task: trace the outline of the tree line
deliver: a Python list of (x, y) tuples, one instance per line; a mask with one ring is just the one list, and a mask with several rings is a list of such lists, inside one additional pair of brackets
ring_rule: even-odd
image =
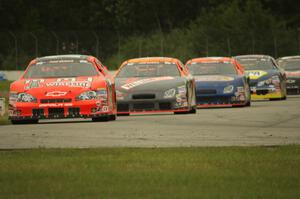
[(14, 69), (16, 64), (21, 69), (25, 67), (29, 60), (35, 57), (59, 53), (80, 53), (96, 55), (108, 66), (115, 68), (125, 59), (142, 56), (168, 56), (177, 57), (184, 61), (192, 57), (207, 56), (230, 56), (238, 54), (259, 53), (272, 55), (276, 57), (300, 53), (300, 30), (299, 3), (295, 0), (230, 0), (226, 1), (218, 0), (190, 0), (186, 1), (170, 0), (91, 0), (87, 1), (79, 0), (67, 0), (63, 1), (55, 0), (48, 1), (44, 0), (39, 1), (31, 0), (0, 0), (0, 36), (3, 40), (0, 44), (0, 69)]

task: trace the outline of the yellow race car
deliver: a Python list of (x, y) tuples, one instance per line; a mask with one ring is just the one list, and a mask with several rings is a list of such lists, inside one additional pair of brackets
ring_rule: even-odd
[(286, 90), (286, 78), (284, 70), (279, 67), (276, 62), (271, 56), (265, 55), (242, 55), (234, 57), (245, 69), (247, 74), (250, 79), (251, 99), (253, 100), (260, 99), (281, 100), (285, 100), (287, 95)]

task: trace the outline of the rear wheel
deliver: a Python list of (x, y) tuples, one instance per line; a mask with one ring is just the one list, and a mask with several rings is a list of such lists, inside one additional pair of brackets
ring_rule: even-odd
[(18, 125), (19, 124), (37, 124), (39, 120), (37, 119), (26, 119), (24, 120), (11, 120), (11, 123), (14, 124)]

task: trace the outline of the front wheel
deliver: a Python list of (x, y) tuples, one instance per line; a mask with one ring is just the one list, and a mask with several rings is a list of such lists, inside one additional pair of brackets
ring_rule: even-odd
[(282, 100), (286, 100), (287, 98), (287, 96), (285, 96), (280, 99)]
[(192, 109), (188, 112), (191, 114), (196, 114), (197, 108), (196, 107), (192, 107)]
[(116, 120), (116, 115), (107, 115), (105, 116), (101, 116), (92, 118), (92, 121), (95, 122), (103, 122), (112, 121)]
[(246, 104), (245, 106), (248, 107), (252, 106), (251, 105), (251, 101), (249, 100)]
[(116, 115), (121, 116), (129, 116), (131, 114), (127, 113), (119, 113)]
[(116, 115), (110, 115), (110, 119), (111, 121), (115, 121), (117, 117)]

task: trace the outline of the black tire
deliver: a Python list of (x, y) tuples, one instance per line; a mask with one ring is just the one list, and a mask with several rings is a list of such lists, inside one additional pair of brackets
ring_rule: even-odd
[(286, 100), (287, 98), (287, 96), (285, 96), (280, 99), (282, 100)]
[(269, 101), (277, 101), (282, 100), (282, 98), (270, 98)]
[(197, 108), (196, 107), (192, 107), (192, 109), (188, 112), (191, 114), (196, 114), (197, 110)]
[(111, 121), (115, 121), (117, 117), (116, 115), (110, 115), (110, 119)]
[(106, 122), (110, 120), (110, 116), (99, 116), (101, 117), (96, 117), (92, 118), (92, 121), (95, 122)]
[(131, 114), (127, 113), (123, 113), (121, 114), (117, 114), (117, 116), (129, 116)]
[(249, 100), (246, 104), (245, 106), (248, 107), (252, 106), (251, 105), (251, 100)]
[(183, 114), (189, 114), (191, 112), (189, 111), (175, 111), (174, 114), (182, 115)]
[(37, 124), (39, 120), (37, 119), (26, 119), (22, 120), (11, 120), (11, 123), (15, 125), (22, 124)]

